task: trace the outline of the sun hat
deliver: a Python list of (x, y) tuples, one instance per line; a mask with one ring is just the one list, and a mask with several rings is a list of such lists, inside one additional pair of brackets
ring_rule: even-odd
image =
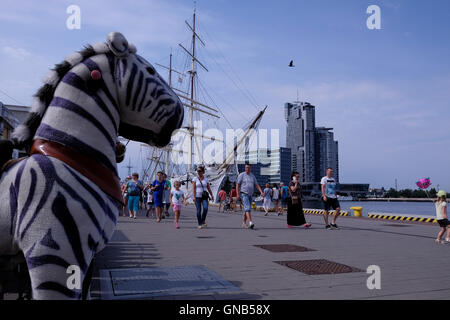
[(440, 190), (437, 194), (437, 197), (446, 197), (446, 192), (444, 190)]

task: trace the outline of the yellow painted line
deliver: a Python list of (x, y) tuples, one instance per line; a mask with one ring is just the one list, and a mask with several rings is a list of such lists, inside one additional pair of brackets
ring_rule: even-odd
[(382, 219), (386, 220), (403, 221), (419, 222), (430, 223), (437, 223), (437, 221), (435, 218), (417, 217), (400, 216), (392, 215), (388, 215), (369, 213), (367, 217), (371, 219)]

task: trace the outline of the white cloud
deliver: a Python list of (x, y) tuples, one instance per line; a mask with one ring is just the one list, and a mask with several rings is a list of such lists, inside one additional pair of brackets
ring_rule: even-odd
[(22, 60), (27, 58), (31, 56), (31, 53), (25, 49), (21, 48), (6, 46), (5, 45), (2, 49), (2, 53), (3, 53), (9, 57), (14, 59), (18, 59)]

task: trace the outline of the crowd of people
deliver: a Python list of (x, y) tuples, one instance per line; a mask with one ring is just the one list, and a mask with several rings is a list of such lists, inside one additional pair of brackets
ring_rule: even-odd
[[(145, 185), (139, 178), (139, 173), (134, 173), (127, 177), (122, 185), (122, 191), (124, 207), (123, 208), (123, 216), (136, 219), (139, 209), (145, 209), (147, 217), (155, 218), (158, 223), (163, 219), (170, 216), (169, 209), (172, 206), (175, 228), (179, 229), (179, 222), (182, 206), (186, 204), (187, 198), (182, 190), (180, 181), (175, 181), (173, 187), (164, 172), (157, 172), (157, 178), (150, 184)], [(214, 197), (208, 180), (204, 175), (205, 171), (204, 167), (197, 168), (197, 176), (193, 180), (193, 191), (194, 199), (197, 211), (198, 229), (207, 228), (206, 219), (209, 201), (214, 201)]]
[[(251, 229), (255, 227), (251, 213), (254, 200), (261, 199), (266, 216), (270, 213), (273, 204), (274, 215), (282, 215), (287, 211), (287, 227), (302, 226), (308, 229), (312, 224), (307, 223), (303, 212), (302, 197), (302, 191), (298, 172), (293, 171), (288, 186), (283, 183), (270, 185), (266, 184), (264, 189), (259, 185), (255, 176), (251, 171), (251, 165), (247, 164), (244, 172), (240, 173), (235, 184), (228, 193), (223, 188), (217, 194), (219, 206), (219, 212), (228, 210), (232, 212), (236, 212), (238, 205), (243, 215), (242, 227)], [(122, 186), (124, 201), (123, 215), (136, 219), (139, 209), (145, 209), (147, 217), (155, 218), (158, 223), (170, 215), (168, 209), (172, 206), (175, 227), (179, 229), (179, 222), (182, 206), (186, 204), (187, 197), (181, 189), (181, 181), (175, 181), (173, 187), (164, 172), (157, 172), (157, 178), (152, 183), (144, 185), (137, 172), (126, 178)], [(205, 168), (201, 166), (197, 168), (197, 176), (192, 179), (192, 195), (196, 208), (198, 229), (207, 228), (206, 220), (210, 201), (214, 203), (214, 196), (208, 179), (205, 175)], [(336, 182), (332, 176), (333, 172), (331, 168), (328, 168), (326, 174), (322, 179), (322, 199), (325, 209), (324, 217), (326, 229), (338, 229), (336, 220), (340, 212), (340, 206), (336, 194)], [(334, 209), (336, 213), (330, 224), (328, 220), (329, 209)], [(254, 198), (254, 195), (259, 193), (259, 197)]]
[[(303, 196), (298, 172), (292, 172), (289, 184), (266, 184), (264, 189), (259, 185), (255, 176), (251, 171), (251, 165), (247, 164), (244, 172), (240, 173), (235, 184), (228, 193), (223, 188), (217, 194), (219, 206), (219, 212), (231, 211), (236, 212), (238, 205), (243, 216), (242, 227), (251, 229), (255, 227), (251, 213), (255, 194), (260, 194), (258, 198), (262, 200), (266, 217), (270, 213), (273, 204), (274, 215), (283, 215), (286, 209), (287, 214), (287, 229), (296, 226), (311, 227), (311, 223), (307, 223), (304, 215), (302, 202)], [(147, 217), (155, 218), (158, 223), (163, 219), (170, 216), (169, 209), (172, 205), (175, 228), (179, 229), (179, 222), (182, 206), (186, 204), (187, 197), (181, 189), (181, 181), (175, 181), (173, 187), (164, 172), (157, 172), (157, 178), (150, 184), (144, 185), (137, 172), (126, 178), (122, 186), (124, 204), (123, 215), (136, 219), (139, 209), (145, 209)], [(208, 179), (205, 175), (205, 168), (200, 166), (197, 170), (197, 175), (192, 181), (192, 195), (196, 208), (198, 229), (207, 228), (206, 220), (210, 201), (214, 203), (214, 196)], [(340, 229), (335, 222), (340, 214), (340, 206), (336, 191), (336, 182), (333, 176), (333, 168), (328, 168), (325, 175), (321, 180), (322, 199), (324, 210), (325, 230)], [(441, 228), (436, 239), (436, 243), (445, 243), (442, 239), (446, 232), (445, 242), (450, 242), (450, 222), (447, 215), (446, 191), (440, 190), (435, 204), (437, 222)], [(329, 223), (329, 210), (336, 211)]]

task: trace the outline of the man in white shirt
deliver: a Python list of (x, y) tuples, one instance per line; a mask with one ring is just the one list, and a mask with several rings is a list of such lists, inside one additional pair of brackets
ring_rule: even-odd
[[(332, 177), (333, 173), (333, 169), (328, 167), (326, 171), (326, 175), (321, 180), (322, 201), (323, 201), (325, 207), (324, 218), (327, 230), (334, 229), (339, 229), (336, 224), (336, 220), (340, 213), (340, 206), (339, 202), (337, 198), (336, 189), (336, 180)], [(328, 222), (328, 214), (330, 208), (335, 209), (335, 214), (332, 219), (331, 226)]]
[(264, 194), (261, 188), (257, 182), (256, 178), (251, 172), (251, 168), (250, 164), (245, 164), (245, 172), (240, 173), (237, 179), (236, 183), (237, 199), (242, 199), (242, 203), (244, 206), (243, 224), (243, 228), (247, 227), (246, 221), (249, 220), (248, 228), (254, 229), (254, 224), (251, 219), (251, 212), (252, 198), (254, 191), (255, 186), (263, 197)]

